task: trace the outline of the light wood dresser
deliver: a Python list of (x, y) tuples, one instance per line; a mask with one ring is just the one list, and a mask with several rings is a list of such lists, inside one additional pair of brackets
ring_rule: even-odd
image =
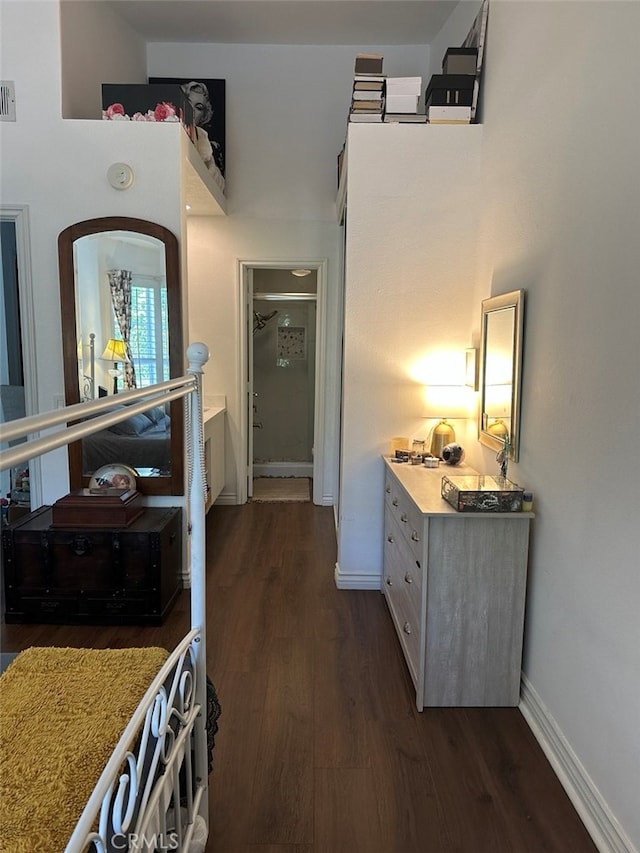
[(468, 466), (441, 466), (436, 469), (393, 463), (385, 458), (384, 568), (382, 587), (415, 688), (417, 708), (440, 706), (517, 706), (519, 699), (530, 519), (534, 513), (457, 513), (441, 496), (441, 477), (477, 473)]

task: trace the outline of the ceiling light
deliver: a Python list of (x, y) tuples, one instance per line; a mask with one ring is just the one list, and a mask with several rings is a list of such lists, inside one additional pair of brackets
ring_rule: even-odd
[(294, 276), (300, 277), (304, 277), (310, 274), (312, 270), (308, 269), (304, 269), (300, 268), (301, 269), (295, 269), (291, 270), (291, 271)]

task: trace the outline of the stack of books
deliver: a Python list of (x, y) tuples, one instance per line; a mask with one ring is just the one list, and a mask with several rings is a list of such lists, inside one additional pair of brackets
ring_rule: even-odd
[(471, 122), (477, 59), (478, 53), (477, 48), (448, 48), (443, 59), (442, 68), (443, 73), (432, 76), (425, 94), (425, 111), (428, 123), (453, 124), (467, 124)]
[(349, 116), (349, 122), (381, 122), (383, 117), (385, 98), (385, 77), (383, 73), (383, 56), (376, 54), (357, 54), (355, 62), (354, 78), (351, 105)]
[(384, 122), (422, 122), (426, 121), (426, 116), (418, 112), (418, 107), (422, 84), (422, 77), (387, 77)]

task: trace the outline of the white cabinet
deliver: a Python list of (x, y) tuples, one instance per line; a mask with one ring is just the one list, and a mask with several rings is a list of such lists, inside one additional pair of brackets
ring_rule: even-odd
[[(529, 530), (532, 513), (458, 513), (439, 495), (443, 470), (391, 463), (385, 459), (384, 565), (383, 590), (416, 691), (417, 709), (432, 706), (516, 706), (519, 701)], [(459, 472), (475, 473), (467, 466)], [(459, 469), (448, 469), (448, 475)]]
[(204, 448), (206, 483), (207, 490), (206, 507), (207, 512), (220, 494), (224, 486), (225, 478), (224, 462), (225, 452), (225, 423), (226, 401), (223, 395), (204, 402)]

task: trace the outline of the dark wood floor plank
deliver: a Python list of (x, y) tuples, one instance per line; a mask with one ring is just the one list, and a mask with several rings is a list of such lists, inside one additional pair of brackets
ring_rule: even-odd
[(374, 779), (371, 769), (337, 768), (318, 768), (315, 772), (315, 840), (314, 853), (393, 853), (387, 848), (383, 838)]
[(248, 844), (247, 831), (253, 816), (250, 768), (256, 767), (267, 686), (267, 671), (255, 673), (225, 671), (216, 673), (216, 687), (222, 711), (219, 720), (220, 727), (215, 739), (214, 767), (209, 779), (210, 831), (207, 849), (221, 853), (242, 853)]
[(258, 754), (254, 765), (252, 791), (250, 800), (253, 814), (250, 823), (249, 840), (255, 843), (289, 844), (296, 843), (306, 844), (313, 843), (313, 784), (313, 657), (309, 644), (296, 639), (278, 638), (273, 640), (270, 651), (265, 699), (261, 723)]
[(359, 659), (360, 644), (351, 638), (337, 638), (332, 640), (318, 640), (315, 645), (314, 674), (314, 700), (316, 716), (314, 739), (315, 766), (323, 768), (337, 767), (364, 768), (369, 766), (369, 755), (364, 724), (368, 718), (369, 708), (363, 700), (361, 689)]
[(448, 849), (436, 788), (423, 747), (421, 734), (416, 719), (408, 717), (402, 721), (382, 722), (369, 722), (366, 727), (367, 738), (376, 793), (377, 809), (380, 816), (381, 830), (381, 849), (387, 851), (402, 851), (406, 853), (445, 853)]

